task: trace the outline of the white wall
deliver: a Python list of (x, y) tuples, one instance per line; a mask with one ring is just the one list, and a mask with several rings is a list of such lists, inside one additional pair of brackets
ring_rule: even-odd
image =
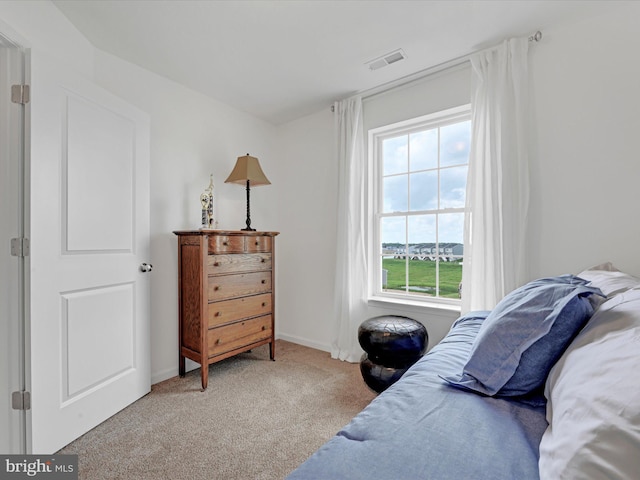
[(455, 107), (470, 104), (470, 90), (471, 69), (470, 64), (467, 62), (434, 74), (415, 82), (364, 99), (363, 103), (365, 132), (371, 129)]
[(16, 0), (2, 0), (0, 4), (0, 20), (8, 26), (9, 33), (16, 32), (21, 38), (14, 39), (27, 43), (21, 46), (33, 48), (39, 54), (52, 57), (62, 64), (77, 71), (86, 76), (91, 76), (93, 69), (93, 62), (94, 48), (90, 43), (49, 0), (32, 0), (28, 1)]
[(640, 201), (640, 152), (638, 140), (640, 129), (640, 64), (637, 59), (638, 55), (640, 23), (640, 2), (629, 2), (625, 7), (614, 10), (604, 15), (557, 28), (545, 30), (543, 40), (533, 48), (532, 64), (536, 144), (532, 149), (532, 176), (529, 259), (532, 268), (531, 277), (567, 272), (577, 272), (596, 263), (610, 261), (631, 273), (640, 275), (640, 222), (638, 216)]
[[(283, 180), (277, 174), (278, 159), (275, 127), (265, 122), (103, 52), (97, 51), (95, 59), (95, 79), (102, 86), (148, 113), (151, 118), (151, 262), (154, 266), (151, 283), (151, 329), (152, 383), (177, 375), (178, 335), (177, 237), (171, 232), (175, 230), (198, 228), (200, 223), (200, 195), (208, 185), (210, 173), (214, 176), (214, 219), (219, 221), (218, 228), (236, 230), (245, 226), (246, 212), (246, 196), (244, 187), (223, 183), (234, 166), (237, 157), (249, 153), (258, 157), (263, 169), (273, 185), (251, 189), (251, 211), (252, 227), (265, 230), (277, 230), (276, 192)], [(276, 237), (276, 249), (280, 241)]]
[(327, 350), (331, 340), (328, 328), (331, 324), (333, 310), (336, 240), (336, 213), (337, 165), (333, 160), (333, 116), (328, 107), (322, 111), (282, 127), (279, 132), (280, 152), (278, 174), (284, 181), (277, 187), (278, 195), (277, 209), (279, 213), (282, 232), (277, 253), (278, 263), (279, 299), (277, 320), (279, 336), (284, 339), (322, 349)]
[[(640, 3), (631, 2), (604, 15), (590, 17), (577, 22), (543, 30), (543, 40), (531, 48), (533, 115), (531, 158), (531, 193), (529, 261), (531, 278), (563, 273), (576, 273), (599, 262), (610, 261), (629, 272), (640, 276), (640, 224), (637, 220), (640, 201), (640, 156), (636, 139), (640, 130), (640, 65), (637, 61), (637, 33), (640, 29)], [(295, 210), (302, 212), (309, 205), (315, 216), (301, 222), (296, 216), (282, 215), (281, 224), (293, 251), (280, 256), (280, 276), (296, 275), (297, 281), (286, 281), (286, 299), (297, 298), (280, 314), (281, 336), (328, 350), (331, 340), (329, 316), (333, 313), (333, 297), (326, 284), (333, 281), (334, 247), (327, 245), (315, 249), (313, 259), (302, 255), (294, 248), (315, 234), (330, 242), (336, 223), (335, 199), (338, 181), (331, 148), (327, 144), (334, 119), (326, 111), (279, 127), (281, 143), (286, 146), (282, 159), (282, 168), (295, 167), (295, 171), (309, 171), (318, 183), (316, 190), (326, 189), (327, 209), (316, 209), (317, 199), (298, 195), (299, 186), (283, 185), (278, 208), (285, 213), (288, 202), (295, 202)], [(389, 123), (427, 113), (428, 105), (417, 100), (430, 88), (434, 106), (445, 108), (458, 102), (460, 89), (468, 79), (468, 70), (461, 69), (442, 84), (447, 74), (437, 74), (434, 78), (403, 89), (401, 94), (386, 94), (365, 103), (365, 122), (368, 128), (379, 126), (382, 118), (389, 117)], [(371, 314), (400, 313), (417, 319), (426, 324), (432, 346), (446, 333), (455, 315), (449, 312), (423, 311), (406, 307), (402, 309), (371, 308)], [(312, 160), (305, 166), (299, 163), (311, 154)], [(319, 175), (319, 165), (326, 167), (326, 174)], [(300, 277), (300, 271), (311, 272), (305, 279)]]

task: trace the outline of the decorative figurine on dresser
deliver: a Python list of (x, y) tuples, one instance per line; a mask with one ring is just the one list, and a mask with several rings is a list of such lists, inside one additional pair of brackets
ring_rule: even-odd
[(211, 173), (209, 185), (205, 191), (201, 194), (200, 199), (202, 207), (201, 220), (201, 228), (206, 229), (210, 229), (214, 227), (213, 208), (213, 176)]
[(179, 298), (179, 376), (185, 376), (185, 357), (201, 364), (202, 391), (208, 387), (208, 365), (268, 343), (270, 348), (270, 359), (275, 360), (275, 238), (278, 232), (244, 231), (230, 231), (203, 229), (190, 231), (174, 231), (178, 238)]

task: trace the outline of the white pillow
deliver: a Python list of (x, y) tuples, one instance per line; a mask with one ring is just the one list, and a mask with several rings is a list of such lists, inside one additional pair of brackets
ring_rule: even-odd
[(541, 440), (539, 466), (541, 480), (576, 479), (626, 479), (639, 478), (640, 470), (640, 384), (638, 371), (640, 367), (640, 289), (633, 289), (619, 294), (602, 304), (582, 331), (574, 340), (550, 372), (545, 387), (548, 427)]
[(591, 282), (589, 285), (600, 289), (605, 296), (611, 297), (616, 295), (631, 288), (636, 288), (640, 287), (640, 278), (635, 277), (619, 270), (609, 262), (592, 267), (580, 273), (577, 276)]

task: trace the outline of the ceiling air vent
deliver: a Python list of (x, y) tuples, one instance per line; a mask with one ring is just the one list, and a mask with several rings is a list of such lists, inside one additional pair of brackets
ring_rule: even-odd
[(376, 70), (391, 64), (407, 58), (405, 54), (402, 49), (398, 49), (394, 51), (383, 56), (370, 61), (365, 63), (369, 68), (371, 70)]

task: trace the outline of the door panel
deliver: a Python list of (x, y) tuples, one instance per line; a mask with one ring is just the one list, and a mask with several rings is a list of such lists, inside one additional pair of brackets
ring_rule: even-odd
[[(100, 388), (124, 375), (129, 374), (135, 367), (135, 340), (134, 284), (125, 284), (62, 294), (63, 301), (62, 324), (62, 367), (63, 404), (74, 399), (92, 389)], [(99, 338), (99, 341), (86, 341)]]
[(150, 391), (149, 274), (139, 270), (142, 262), (152, 263), (149, 257), (149, 121), (147, 115), (118, 98), (42, 57), (33, 58), (31, 188), (31, 327), (32, 453), (53, 453)]
[[(99, 105), (65, 91), (66, 115), (62, 125), (67, 128), (63, 135), (63, 188), (65, 192), (63, 209), (66, 214), (66, 253), (85, 251), (133, 251), (133, 217), (135, 213), (133, 191), (133, 182), (135, 171), (135, 122)], [(108, 220), (109, 229), (103, 228), (105, 211), (112, 216)]]

